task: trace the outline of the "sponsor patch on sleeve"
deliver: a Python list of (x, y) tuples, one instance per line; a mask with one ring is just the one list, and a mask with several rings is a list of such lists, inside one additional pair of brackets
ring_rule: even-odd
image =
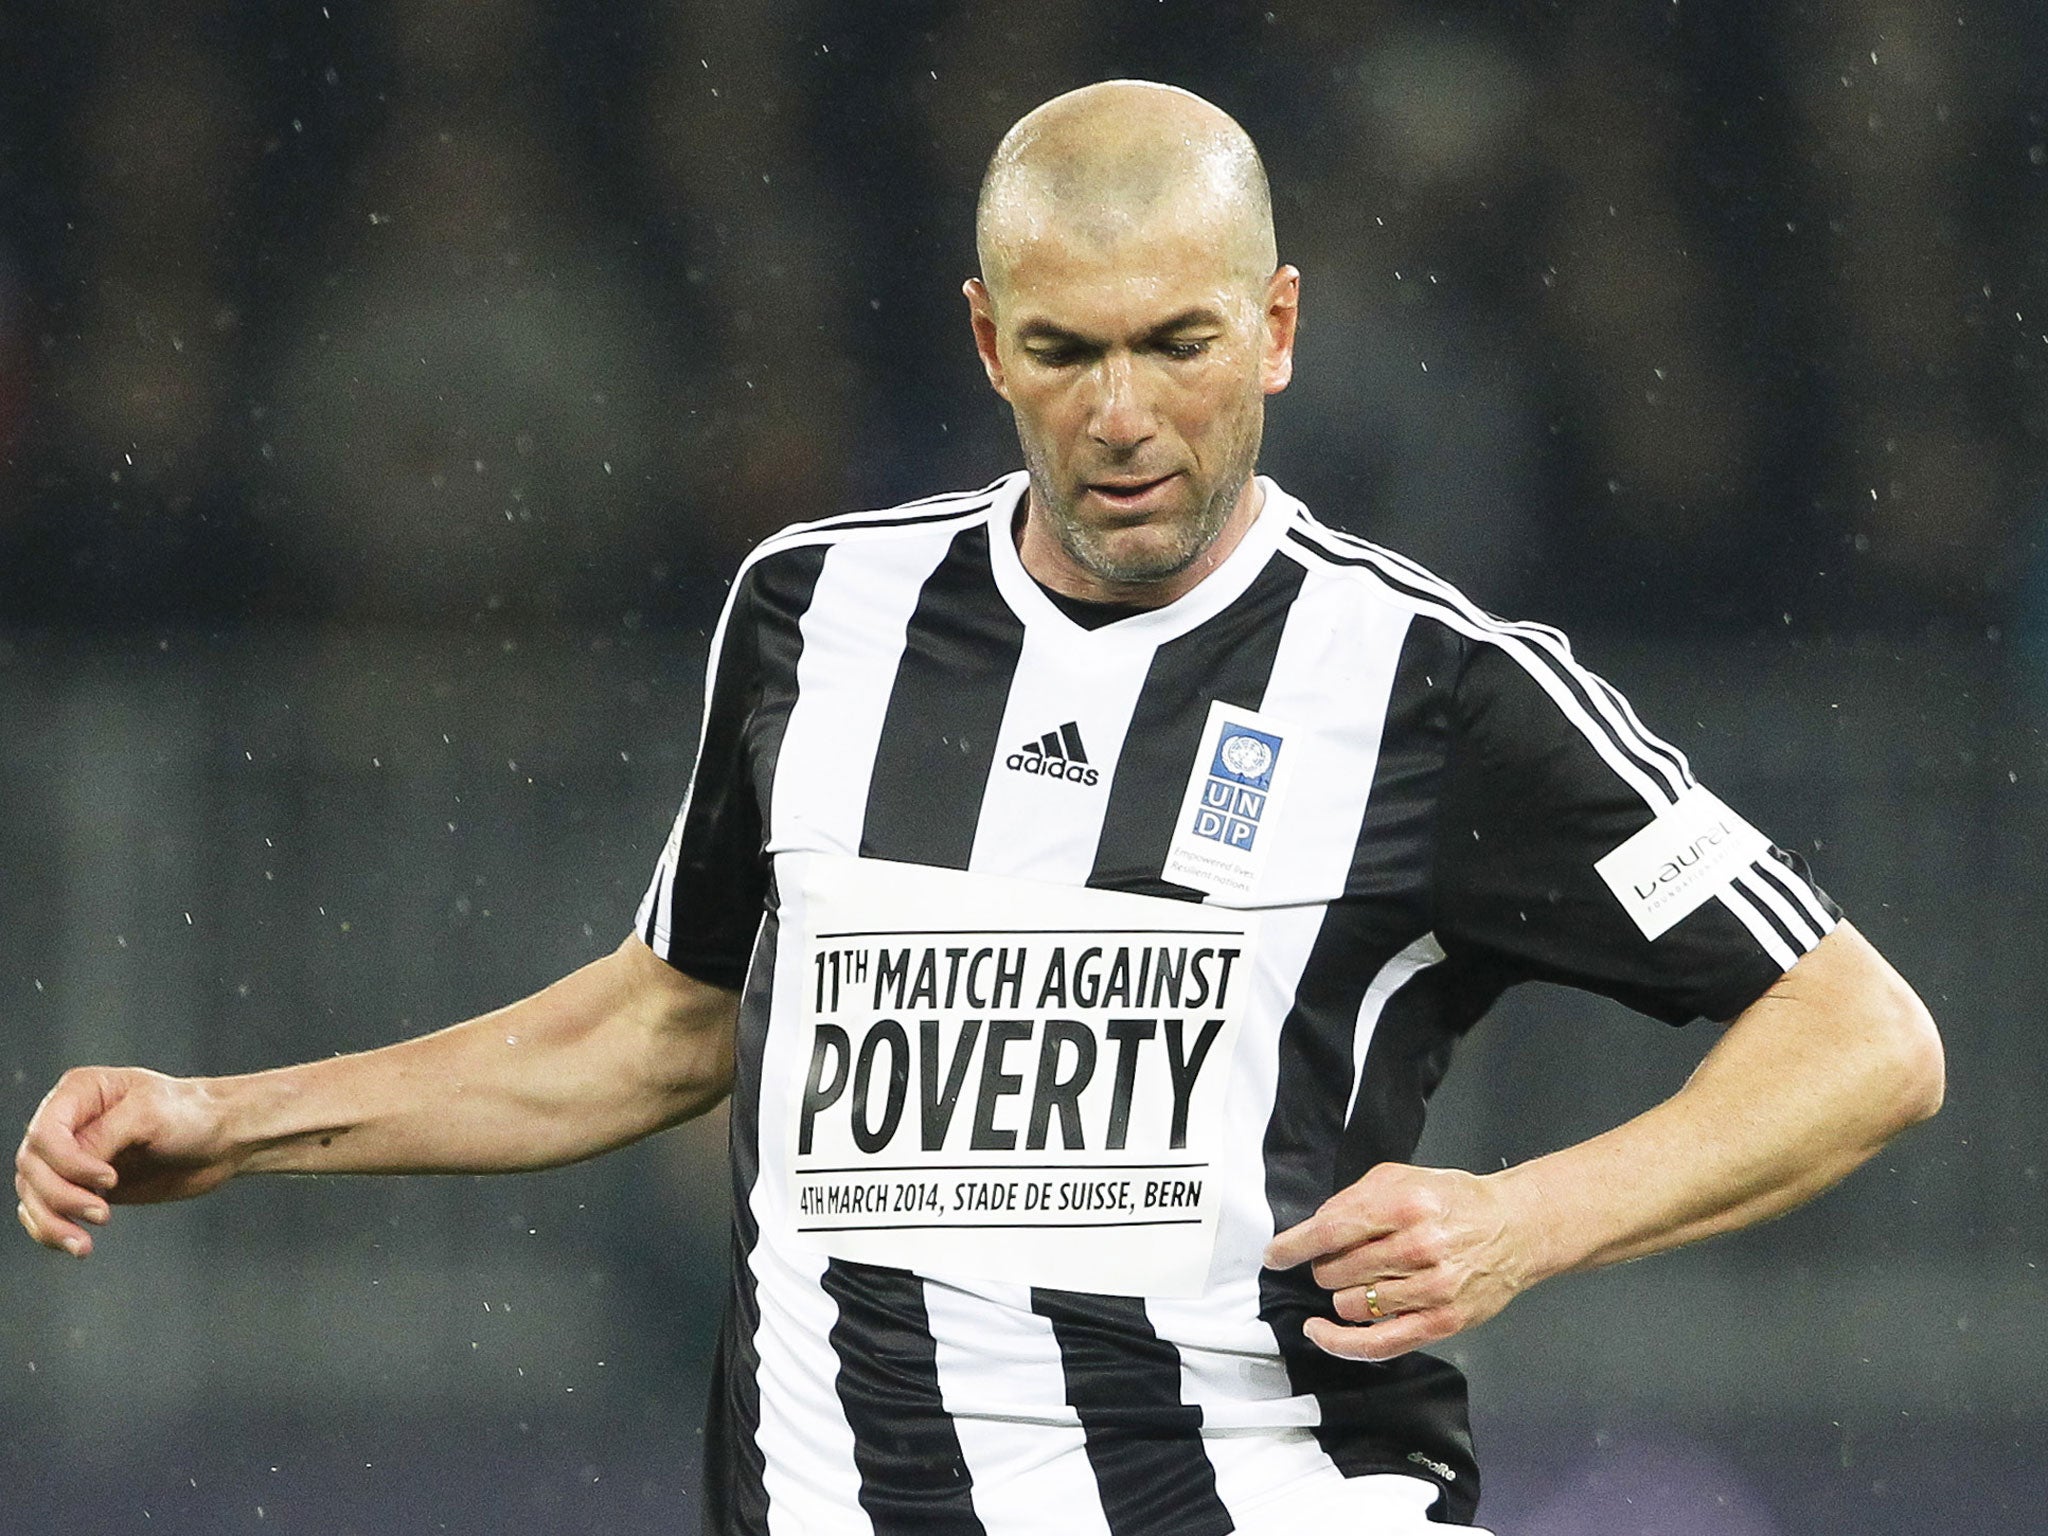
[(1695, 785), (1642, 829), (1595, 863), (1595, 868), (1647, 939), (1655, 940), (1719, 893), (1754, 860), (1769, 853), (1769, 840), (1705, 788)]

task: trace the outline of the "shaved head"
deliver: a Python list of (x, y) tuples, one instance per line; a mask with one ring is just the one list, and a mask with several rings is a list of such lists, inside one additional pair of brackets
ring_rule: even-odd
[(1263, 165), (1249, 136), (1232, 118), (1202, 98), (1175, 87), (1142, 81), (1110, 81), (1084, 87), (1054, 98), (1020, 119), (998, 145), (983, 181), (977, 209), (976, 236), (982, 275), (999, 302), (1011, 269), (1032, 244), (1050, 237), (1110, 249), (1142, 231), (1162, 225), (1197, 229), (1225, 254), (1232, 272), (1253, 289), (1263, 285), (1277, 264), (1269, 188)]

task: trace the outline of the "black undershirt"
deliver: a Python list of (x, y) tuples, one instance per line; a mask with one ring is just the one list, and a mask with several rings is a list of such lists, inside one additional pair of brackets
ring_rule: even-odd
[(1093, 630), (1149, 610), (1152, 605), (1085, 599), (1058, 592), (1042, 582), (1037, 582), (1042, 591), (1068, 618), (1085, 629)]

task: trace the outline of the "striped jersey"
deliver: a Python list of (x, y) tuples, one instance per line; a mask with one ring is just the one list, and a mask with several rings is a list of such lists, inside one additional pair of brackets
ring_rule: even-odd
[(1028, 487), (1022, 472), (982, 490), (795, 526), (763, 543), (743, 565), (714, 636), (696, 773), (638, 916), (642, 937), (681, 971), (743, 992), (732, 1111), (733, 1277), (707, 1428), (706, 1515), (719, 1532), (1216, 1535), (1320, 1482), (1390, 1472), (1428, 1480), (1438, 1521), (1471, 1523), (1479, 1486), (1459, 1372), (1422, 1354), (1373, 1365), (1326, 1356), (1302, 1337), (1307, 1316), (1334, 1314), (1308, 1273), (1263, 1270), (1264, 1245), (1379, 1162), (1409, 1158), (1455, 1042), (1511, 983), (1536, 978), (1592, 989), (1666, 1021), (1733, 1018), (1831, 929), (1839, 913), (1804, 870), (1696, 783), (1688, 765), (1547, 627), (1499, 621), (1403, 557), (1328, 528), (1268, 480), (1259, 517), (1224, 563), (1177, 602), (1090, 627), (1075, 620), (1023, 569), (1012, 534)]

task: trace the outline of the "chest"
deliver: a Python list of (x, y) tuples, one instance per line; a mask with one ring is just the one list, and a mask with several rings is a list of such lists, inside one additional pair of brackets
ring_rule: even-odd
[(811, 638), (788, 691), (763, 701), (756, 722), (755, 780), (770, 854), (850, 855), (1259, 908), (1333, 900), (1362, 884), (1383, 889), (1417, 880), (1426, 861), (1427, 802), (1444, 750), (1437, 699), (1404, 678), (1402, 616), (1329, 612), (1300, 594), (1283, 606), (1250, 605), (1160, 644), (1105, 631), (1027, 630), (1000, 611), (965, 609), (940, 630), (849, 622)]

